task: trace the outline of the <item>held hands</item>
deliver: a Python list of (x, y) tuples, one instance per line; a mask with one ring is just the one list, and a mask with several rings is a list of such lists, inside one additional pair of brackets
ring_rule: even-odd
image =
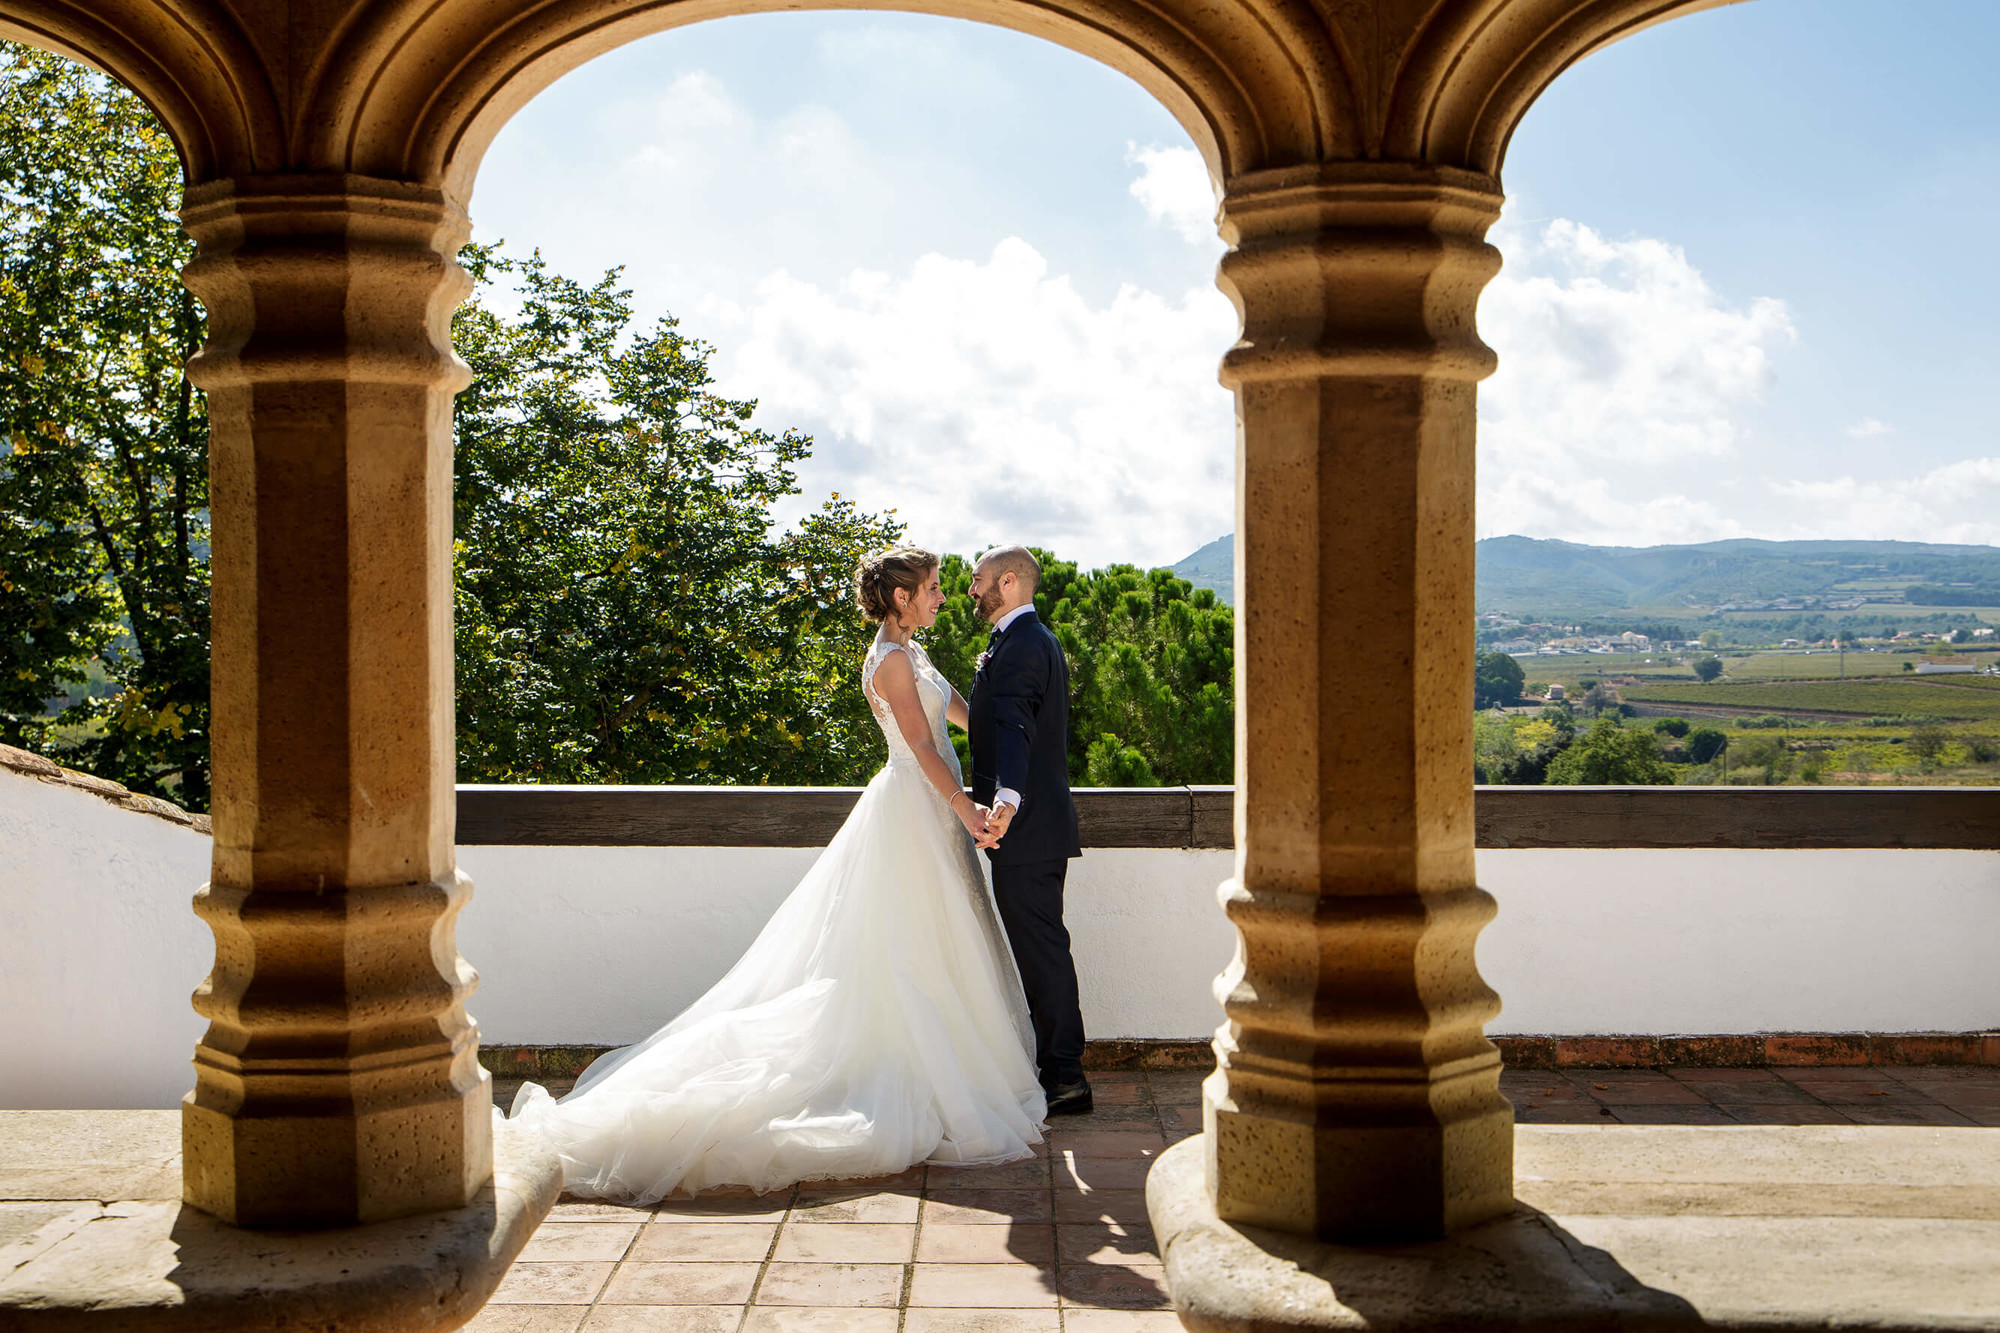
[(1013, 818), (1015, 807), (1010, 804), (1001, 804), (990, 809), (959, 793), (951, 797), (951, 807), (975, 841), (975, 846), (982, 850), (989, 850), (998, 846)]
[(986, 840), (981, 845), (986, 847), (997, 846), (1008, 830), (1016, 809), (1011, 803), (999, 803), (986, 812), (984, 833)]
[(998, 839), (989, 835), (990, 811), (960, 792), (953, 795), (950, 800), (951, 807), (980, 850), (989, 849), (997, 845)]

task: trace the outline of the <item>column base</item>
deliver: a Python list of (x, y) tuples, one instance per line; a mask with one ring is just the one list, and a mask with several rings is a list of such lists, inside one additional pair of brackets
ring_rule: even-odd
[(1517, 1130), (1518, 1210), (1440, 1242), (1355, 1248), (1221, 1221), (1207, 1192), (1199, 1138), (1169, 1148), (1148, 1177), (1147, 1200), (1175, 1309), (1185, 1328), (1201, 1333), (1277, 1333), (1281, 1330), (1403, 1331), (1687, 1327), (1823, 1330), (1829, 1328), (2000, 1330), (2000, 1164), (2000, 1129), (1805, 1126), (1793, 1127), (1526, 1126)]
[(499, 1126), (494, 1139), (495, 1178), (466, 1207), (363, 1226), (309, 1231), (256, 1231), (233, 1228), (179, 1201), (179, 1115), (173, 1111), (99, 1112), (0, 1112), (0, 1202), (0, 1226), (0, 1333), (70, 1330), (210, 1333), (251, 1328), (339, 1329), (344, 1333), (425, 1333), (458, 1328), (482, 1307), (561, 1190), (561, 1167), (553, 1152), (526, 1136)]

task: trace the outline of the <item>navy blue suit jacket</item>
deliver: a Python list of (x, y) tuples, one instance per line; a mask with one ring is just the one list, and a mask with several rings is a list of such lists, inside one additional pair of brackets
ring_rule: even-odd
[(1060, 643), (1030, 608), (1011, 622), (974, 678), (967, 710), (974, 800), (987, 806), (999, 788), (1013, 788), (1023, 801), (999, 847), (988, 853), (996, 865), (1014, 865), (1073, 858), (1081, 855), (1076, 816), (1067, 778), (1069, 674)]

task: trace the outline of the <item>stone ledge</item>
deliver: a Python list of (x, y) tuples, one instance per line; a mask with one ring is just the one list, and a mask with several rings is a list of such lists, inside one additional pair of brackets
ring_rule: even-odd
[(1742, 1329), (2000, 1330), (2000, 1129), (1829, 1127), (1520, 1126), (1516, 1131), (1518, 1211), (1504, 1219), (1436, 1243), (1362, 1248), (1331, 1245), (1218, 1220), (1207, 1195), (1200, 1137), (1170, 1147), (1150, 1174), (1146, 1196), (1176, 1311), (1195, 1333), (1276, 1333), (1280, 1330), (1578, 1329), (1634, 1326)]
[(177, 805), (162, 799), (132, 792), (120, 783), (63, 767), (41, 755), (0, 743), (0, 768), (37, 778), (42, 781), (90, 792), (117, 806), (191, 828), (200, 833), (213, 835), (209, 815), (190, 813)]
[(211, 1333), (249, 1328), (339, 1329), (344, 1333), (418, 1333), (456, 1328), (478, 1312), (558, 1195), (561, 1175), (555, 1155), (516, 1131), (497, 1126), (495, 1180), (466, 1208), (367, 1226), (321, 1231), (254, 1231), (232, 1228), (179, 1202), (178, 1112), (12, 1112), (0, 1117), (0, 1307), (0, 1333), (135, 1330)]
[(1792, 1033), (1645, 1035), (1516, 1035), (1492, 1037), (1509, 1069), (1599, 1068), (1908, 1066), (1925, 1065), (2000, 1066), (2000, 1032)]

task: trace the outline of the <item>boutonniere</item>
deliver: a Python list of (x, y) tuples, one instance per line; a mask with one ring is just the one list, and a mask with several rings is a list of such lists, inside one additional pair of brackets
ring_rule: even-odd
[(976, 657), (976, 671), (983, 671), (992, 655), (991, 650), (983, 651)]

